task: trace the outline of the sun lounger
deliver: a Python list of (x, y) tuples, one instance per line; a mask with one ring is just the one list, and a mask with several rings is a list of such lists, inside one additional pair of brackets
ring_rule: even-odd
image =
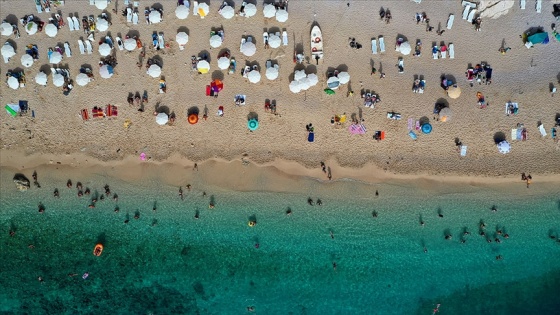
[(72, 17), (73, 25), (74, 30), (80, 30), (80, 22), (76, 16), (74, 16)]
[(523, 10), (525, 10), (526, 4), (526, 0), (521, 0), (520, 3), (520, 8)]
[(198, 11), (199, 11), (198, 9), (199, 5), (198, 1), (193, 1), (193, 15), (198, 16)]
[(84, 43), (80, 38), (78, 41), (79, 49), (81, 54), (85, 54), (85, 48)]
[(515, 115), (518, 113), (519, 107), (518, 103), (515, 103), (509, 102), (505, 104), (505, 111), (506, 115)]
[(452, 29), (453, 24), (454, 20), (454, 14), (450, 14), (448, 18), (447, 24), (447, 28), (448, 30)]
[(462, 6), (467, 6), (471, 8), (476, 8), (477, 4), (472, 2), (466, 1), (462, 1), (462, 5), (461, 3)]
[(160, 32), (158, 36), (158, 41), (159, 49), (164, 49), (165, 47), (164, 36), (162, 32)]
[(469, 12), (471, 9), (471, 7), (469, 6), (465, 6), (463, 12), (462, 17), (465, 21), (468, 18)]
[(377, 54), (377, 41), (374, 37), (371, 41), (372, 52), (373, 54)]
[(80, 113), (80, 115), (84, 121), (86, 121), (90, 119), (88, 110), (86, 109), (82, 109)]
[(472, 9), (469, 13), (467, 20), (469, 23), (473, 23), (472, 22), (477, 11), (476, 9)]
[(234, 58), (231, 58), (230, 62), (230, 66), (228, 70), (228, 74), (234, 74), (236, 70), (236, 62)]
[(433, 51), (433, 59), (437, 59), (436, 60), (439, 58), (439, 50), (435, 51)]
[(267, 40), (268, 41), (269, 34), (267, 33), (269, 32), (264, 32), (263, 35), (263, 42), (264, 44)]
[(288, 35), (287, 31), (283, 31), (282, 33), (283, 45), (286, 46), (288, 45)]
[(384, 53), (385, 51), (384, 37), (383, 36), (379, 36), (378, 39), (379, 43), (380, 53)]
[(448, 47), (449, 55), (450, 59), (454, 59), (454, 44), (450, 43)]
[(136, 12), (133, 12), (132, 17), (132, 22), (133, 24), (137, 24), (139, 23), (139, 19), (138, 12), (134, 11)]
[(127, 21), (128, 23), (132, 23), (133, 14), (132, 9), (133, 8), (127, 8), (126, 10), (127, 14), (126, 12)]
[(537, 0), (536, 3), (536, 9), (537, 13), (541, 13), (542, 9), (542, 0)]
[(68, 42), (65, 42), (64, 44), (64, 48), (66, 56), (67, 57), (71, 57), (72, 55), (70, 47)]
[(121, 38), (117, 36), (115, 39), (118, 47), (120, 51), (124, 50), (124, 46), (123, 42)]
[(417, 138), (417, 136), (415, 132), (411, 130), (408, 132), (408, 135), (412, 138), (410, 139), (416, 140)]
[(541, 123), (538, 127), (542, 137), (545, 137), (547, 135), (544, 125)]
[(463, 146), (465, 145), (461, 146), (461, 148), (460, 155), (464, 157), (465, 155), (466, 157), (467, 151), (467, 146)]
[(247, 39), (243, 38), (241, 39), (240, 50), (241, 53), (242, 49), (243, 44), (245, 44), (246, 40)]
[(245, 66), (243, 70), (243, 77), (246, 78), (248, 77), (248, 73), (251, 71), (251, 67), (249, 66)]
[(69, 17), (67, 17), (67, 23), (70, 31), (74, 31), (75, 30), (74, 28), (74, 24), (72, 19), (69, 15)]
[(308, 142), (314, 142), (314, 132), (309, 132), (308, 135)]
[(85, 40), (87, 54), (92, 54), (93, 52), (93, 50), (91, 42), (89, 40)]

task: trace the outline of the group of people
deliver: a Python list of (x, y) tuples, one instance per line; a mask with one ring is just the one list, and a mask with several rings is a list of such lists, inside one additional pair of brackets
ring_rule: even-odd
[(139, 92), (134, 93), (136, 94), (130, 93), (127, 97), (127, 102), (130, 106), (134, 106), (138, 107), (138, 112), (143, 112), (144, 110), (144, 105), (148, 103), (148, 94), (146, 90), (141, 97)]

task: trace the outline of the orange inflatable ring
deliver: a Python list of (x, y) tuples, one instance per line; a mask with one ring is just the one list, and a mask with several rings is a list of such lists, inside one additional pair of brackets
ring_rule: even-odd
[(312, 50), (312, 52), (317, 52), (317, 48), (315, 47), (313, 47)]
[(102, 244), (98, 244), (94, 247), (93, 254), (96, 256), (101, 256), (103, 249), (104, 248)]
[(316, 37), (314, 41), (316, 42), (314, 43), (318, 43), (322, 40), (318, 37)]
[(191, 124), (196, 124), (198, 121), (198, 115), (194, 114), (190, 114), (188, 117), (188, 122)]

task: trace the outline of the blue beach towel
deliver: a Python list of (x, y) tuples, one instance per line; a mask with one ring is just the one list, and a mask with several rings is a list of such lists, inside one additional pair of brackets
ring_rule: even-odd
[(314, 142), (314, 132), (309, 132), (308, 137), (308, 142)]

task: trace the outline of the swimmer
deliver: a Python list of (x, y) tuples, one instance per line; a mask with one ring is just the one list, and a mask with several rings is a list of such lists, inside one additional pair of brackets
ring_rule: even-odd
[(113, 195), (113, 199), (115, 202), (118, 201), (118, 195), (116, 193)]
[(313, 206), (314, 205), (314, 201), (309, 197), (307, 201), (309, 205)]
[(372, 214), (373, 218), (377, 218), (378, 216), (378, 215), (377, 211), (373, 211)]
[(84, 280), (88, 278), (89, 277), (89, 273), (87, 272), (85, 272), (82, 276), (82, 277)]
[(214, 209), (215, 206), (214, 203), (211, 202), (209, 205), (210, 210), (211, 209)]
[(67, 182), (67, 187), (70, 188), (72, 187), (72, 182), (73, 181), (69, 180)]
[(10, 237), (16, 236), (15, 235), (15, 231), (11, 230), (9, 232)]
[(321, 167), (323, 172), (326, 173), (327, 173), (327, 171), (326, 166), (324, 162), (320, 162)]
[(114, 208), (114, 212), (117, 213), (118, 213), (120, 209), (119, 210), (119, 206), (117, 206)]
[(466, 239), (462, 238), (461, 238), (460, 242), (464, 244), (466, 241)]
[(97, 198), (93, 197), (95, 198), (92, 198), (91, 202), (92, 200), (92, 203), (96, 203), (97, 202)]
[(105, 194), (108, 196), (111, 194), (109, 185), (105, 185), (104, 187), (105, 191)]
[(153, 211), (156, 211), (157, 209), (157, 204), (158, 203), (154, 202), (153, 207)]
[(334, 239), (334, 235), (333, 231), (330, 231), (331, 240), (332, 239)]
[(203, 190), (202, 196), (205, 197), (207, 196), (207, 193), (204, 191)]
[(427, 253), (428, 251), (426, 247), (423, 248), (424, 253)]
[(481, 221), (480, 224), (480, 228), (483, 229), (487, 226), (486, 225), (485, 223)]
[(39, 275), (38, 280), (39, 282), (43, 282), (45, 280), (40, 276)]
[(436, 314), (439, 310), (439, 308), (441, 304), (437, 304), (435, 309), (433, 310), (433, 314)]
[(259, 245), (261, 244), (257, 243), (253, 246), (257, 249), (261, 246)]
[(125, 219), (124, 222), (126, 224), (130, 223), (129, 222), (129, 219)]
[(496, 258), (496, 260), (502, 260), (503, 259), (502, 255), (497, 255)]
[(499, 238), (495, 238), (495, 242), (497, 243), (501, 243), (501, 240)]
[(77, 189), (82, 190), (82, 183), (81, 182), (77, 182), (76, 187)]
[(152, 225), (152, 227), (157, 225), (157, 221), (158, 220), (154, 219), (152, 221), (151, 227)]
[(322, 200), (321, 199), (317, 199), (316, 204), (319, 206), (323, 205), (322, 204)]
[(194, 218), (197, 219), (199, 219), (199, 214), (198, 210), (195, 214)]
[(179, 188), (179, 195), (182, 201), (183, 199), (184, 201), (183, 191), (181, 185)]
[(78, 194), (77, 192), (78, 197), (82, 197), (83, 195), (83, 194), (82, 190), (78, 190)]
[(482, 229), (479, 233), (479, 235), (484, 236), (485, 236), (485, 233)]
[(45, 206), (41, 203), (39, 203), (38, 206), (38, 212), (40, 213), (44, 213), (45, 209)]
[(92, 209), (95, 208), (95, 204), (93, 203), (91, 203), (88, 207)]
[(91, 192), (90, 189), (86, 187), (84, 194), (86, 195), (90, 195)]
[(189, 184), (187, 184), (186, 187), (189, 192), (191, 189), (191, 185)]
[(502, 230), (499, 229), (495, 232), (497, 232), (497, 234), (501, 235), (502, 234)]
[(59, 190), (57, 189), (55, 189), (53, 193), (53, 196), (57, 198), (61, 197), (59, 195)]
[(492, 212), (497, 212), (497, 208), (494, 204), (491, 209)]
[(68, 276), (71, 277), (77, 276), (79, 274), (73, 273), (69, 273)]
[(286, 215), (288, 215), (288, 216), (292, 214), (292, 212), (291, 208), (288, 208), (286, 211)]
[(336, 270), (337, 266), (337, 263), (335, 262), (332, 263), (333, 269), (334, 270)]
[(487, 240), (488, 243), (491, 243), (492, 241), (489, 237)]
[(375, 196), (378, 197), (379, 195), (378, 190), (375, 191)]
[(452, 235), (445, 235), (445, 239), (447, 240), (451, 240), (452, 239)]
[(507, 238), (505, 239), (509, 238), (509, 234), (505, 233), (503, 236), (505, 237), (503, 238)]
[(139, 219), (140, 217), (140, 216), (139, 212), (136, 212), (134, 216), (134, 219)]
[(247, 309), (247, 311), (252, 312), (254, 312), (255, 309), (254, 306), (248, 306)]
[(37, 173), (35, 170), (32, 175), (32, 179), (33, 178), (36, 183), (37, 181)]
[(34, 249), (35, 247), (33, 244), (29, 244), (28, 247), (30, 249)]
[(425, 224), (425, 223), (422, 219), (420, 222), (421, 227), (422, 226), (426, 225)]
[(104, 195), (100, 195), (100, 201), (103, 201), (104, 199)]
[(438, 216), (441, 218), (443, 218), (443, 214), (442, 213), (438, 213)]

